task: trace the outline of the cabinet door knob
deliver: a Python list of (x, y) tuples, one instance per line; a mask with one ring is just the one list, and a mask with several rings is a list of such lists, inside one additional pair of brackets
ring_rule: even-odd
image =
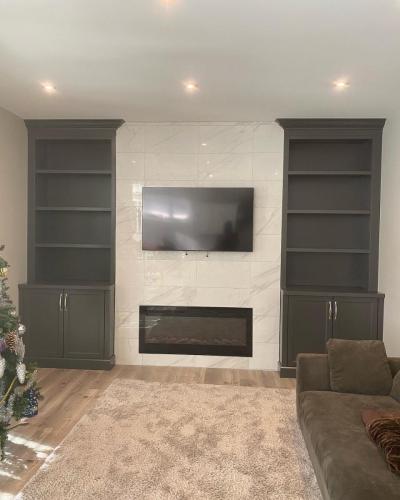
[(62, 311), (63, 310), (62, 305), (62, 301), (63, 293), (61, 292), (59, 296), (59, 311)]
[(334, 306), (334, 320), (336, 320), (337, 319), (338, 311), (337, 301), (335, 299)]

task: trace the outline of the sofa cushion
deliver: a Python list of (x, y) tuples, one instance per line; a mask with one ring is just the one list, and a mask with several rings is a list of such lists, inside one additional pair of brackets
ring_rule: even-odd
[(400, 486), (400, 477), (390, 472), (381, 452), (367, 436), (361, 417), (362, 410), (369, 409), (377, 409), (393, 411), (400, 411), (400, 404), (389, 396), (374, 396), (339, 393), (328, 391), (305, 391), (299, 395), (299, 419), (307, 445), (318, 463), (319, 469), (331, 499), (362, 500), (368, 499), (381, 500), (399, 500)]
[(331, 388), (333, 391), (359, 394), (382, 395), (388, 395), (391, 390), (393, 380), (384, 345), (382, 341), (359, 341), (335, 339), (330, 339), (327, 344)]
[(400, 402), (400, 372), (399, 370), (393, 379), (392, 390), (391, 388), (390, 396), (396, 400), (396, 401)]

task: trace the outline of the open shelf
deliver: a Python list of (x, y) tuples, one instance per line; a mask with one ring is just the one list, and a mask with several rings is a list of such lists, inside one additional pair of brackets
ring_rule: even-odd
[(81, 171), (75, 170), (69, 170), (47, 169), (43, 169), (41, 170), (36, 170), (36, 174), (43, 175), (107, 175), (112, 175), (111, 171), (101, 170), (79, 170)]
[(68, 281), (103, 282), (109, 281), (111, 271), (110, 248), (104, 248), (63, 247), (39, 247), (36, 248), (36, 282), (59, 283), (63, 283)]
[(38, 211), (64, 211), (69, 212), (73, 211), (84, 212), (111, 212), (111, 208), (101, 207), (69, 207), (47, 206), (39, 206), (35, 208)]
[(370, 223), (369, 216), (365, 214), (344, 213), (291, 213), (287, 219), (287, 246), (290, 248), (299, 248), (326, 249), (339, 250), (344, 249), (351, 250), (368, 251), (370, 244), (370, 232), (369, 234)]
[(287, 210), (287, 214), (303, 214), (308, 215), (306, 214), (313, 215), (317, 214), (326, 215), (368, 215), (370, 214), (370, 210)]
[(111, 244), (111, 220), (110, 211), (78, 211), (74, 210), (60, 211), (57, 210), (53, 211), (44, 210), (46, 211), (39, 211), (36, 216), (36, 229), (35, 233), (37, 245), (73, 245), (77, 244), (86, 245), (95, 245), (107, 247)]
[(36, 141), (36, 170), (98, 170), (111, 171), (111, 160), (112, 156), (110, 140), (90, 139), (42, 139)]
[(300, 286), (305, 286), (317, 288), (324, 287), (334, 287), (368, 289), (368, 254), (350, 253), (288, 253), (286, 262), (287, 270), (287, 287)]
[(368, 210), (370, 207), (370, 177), (336, 176), (293, 176), (289, 178), (288, 191), (288, 210)]
[(59, 243), (40, 243), (35, 245), (38, 248), (71, 248), (92, 249), (104, 249), (111, 248), (111, 246), (109, 245), (86, 244), (81, 244)]
[(346, 249), (340, 248), (342, 249), (334, 248), (287, 248), (287, 252), (292, 253), (345, 253), (364, 254), (368, 254), (370, 250), (360, 249)]
[(324, 170), (315, 171), (311, 170), (301, 170), (296, 171), (289, 171), (288, 174), (290, 176), (372, 176), (370, 171), (353, 170), (345, 171), (332, 170), (334, 171), (328, 170), (324, 171)]
[(362, 171), (371, 170), (371, 141), (367, 140), (352, 140), (346, 139), (324, 140), (308, 139), (306, 140), (291, 140), (289, 147), (289, 171)]
[(38, 206), (83, 207), (111, 207), (111, 185), (109, 176), (94, 176), (86, 175), (72, 176), (68, 174), (59, 174), (61, 175), (38, 176), (36, 180), (36, 198)]

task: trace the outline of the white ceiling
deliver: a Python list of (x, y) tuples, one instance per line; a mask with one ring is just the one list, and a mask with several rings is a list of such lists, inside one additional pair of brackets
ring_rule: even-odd
[[(400, 83), (400, 0), (169, 0), (169, 7), (161, 0), (0, 0), (0, 106), (26, 118), (113, 117), (136, 121), (243, 121), (265, 120), (281, 116), (327, 117), (342, 116), (366, 117), (391, 115), (398, 102)], [(186, 95), (181, 82), (189, 78), (196, 79), (201, 90), (193, 95)], [(332, 81), (341, 77), (348, 77), (352, 85), (342, 93), (333, 90)], [(39, 84), (44, 81), (52, 81), (58, 89), (55, 95), (45, 95)]]

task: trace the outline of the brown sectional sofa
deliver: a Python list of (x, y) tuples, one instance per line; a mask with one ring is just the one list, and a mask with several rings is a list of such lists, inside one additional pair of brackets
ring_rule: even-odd
[[(361, 409), (375, 409), (400, 410), (400, 404), (390, 396), (377, 396), (332, 392), (330, 386), (328, 356), (323, 354), (300, 354), (297, 363), (297, 411), (298, 419), (324, 500), (400, 500), (400, 476), (390, 472), (382, 454), (367, 436), (361, 417)], [(400, 358), (388, 358), (393, 377), (400, 369)]]

